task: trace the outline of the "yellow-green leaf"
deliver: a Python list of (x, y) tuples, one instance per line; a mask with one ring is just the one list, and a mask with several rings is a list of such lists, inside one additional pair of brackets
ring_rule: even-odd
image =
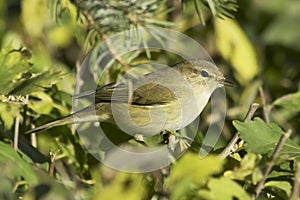
[(203, 199), (207, 199), (207, 196), (211, 197), (209, 199), (216, 200), (222, 199), (223, 200), (231, 200), (235, 198), (241, 200), (248, 200), (252, 199), (250, 197), (244, 189), (237, 183), (231, 180), (224, 177), (218, 178), (220, 179), (214, 178), (210, 179), (208, 183), (208, 187), (209, 191), (205, 190), (200, 191), (199, 194), (202, 200)]
[(47, 94), (43, 92), (33, 92), (31, 95), (41, 100), (39, 101), (30, 101), (29, 105), (27, 106), (38, 113), (43, 114), (49, 114), (51, 111), (53, 107), (53, 101), (51, 97)]
[(243, 158), (240, 163), (240, 166), (233, 169), (225, 172), (224, 175), (225, 176), (231, 179), (240, 180), (244, 181), (248, 176), (250, 178), (252, 175), (252, 179), (255, 185), (257, 182), (257, 181), (261, 180), (262, 176), (262, 172), (260, 171), (258, 167), (256, 167), (261, 158), (261, 156), (256, 154), (248, 153)]
[(167, 180), (169, 183), (178, 181), (182, 181), (183, 179), (187, 179), (193, 182), (198, 182), (211, 175), (220, 172), (222, 169), (223, 164), (223, 160), (216, 156), (210, 156), (203, 158), (205, 159), (200, 159), (199, 155), (197, 154), (191, 153), (187, 153), (173, 166), (172, 171), (172, 176)]
[[(94, 200), (111, 199), (122, 199), (126, 200), (137, 199), (143, 199), (144, 191), (145, 193), (142, 183), (142, 179), (143, 177), (139, 174), (133, 174), (122, 172), (117, 172), (115, 177), (107, 187), (102, 187), (97, 190), (92, 199)], [(108, 169), (107, 168), (106, 173), (115, 173), (110, 170), (112, 169)]]
[(28, 34), (38, 37), (43, 35), (43, 29), (46, 24), (49, 20), (50, 14), (49, 10), (47, 6), (47, 1), (43, 0), (22, 0), (21, 3), (22, 9), (22, 13), (21, 17), (24, 27), (24, 28)]
[(199, 187), (203, 186), (209, 177), (214, 174), (218, 173), (222, 170), (224, 161), (220, 157), (214, 156), (210, 156), (203, 158), (205, 159), (200, 159), (198, 154), (187, 153), (176, 163), (175, 163), (171, 170), (171, 174), (166, 181), (166, 186), (170, 189), (172, 196), (170, 198), (174, 200), (187, 198), (187, 197), (192, 191), (195, 185)]
[(21, 105), (19, 104), (14, 104), (4, 103), (0, 102), (0, 117), (3, 122), (6, 129), (10, 129), (13, 125), (16, 116), (17, 118), (17, 116), (21, 117), (20, 114)]
[(69, 26), (57, 26), (59, 27), (55, 27), (50, 30), (49, 29), (48, 36), (49, 40), (54, 44), (59, 47), (65, 47), (71, 43), (72, 41), (72, 33), (73, 35), (71, 28), (73, 27)]
[(259, 67), (258, 66), (257, 56), (253, 46), (246, 35), (237, 22), (231, 19), (215, 19), (216, 39), (216, 44), (219, 51), (224, 58), (231, 63), (235, 70), (235, 77), (241, 84), (246, 85), (250, 81), (257, 75)]

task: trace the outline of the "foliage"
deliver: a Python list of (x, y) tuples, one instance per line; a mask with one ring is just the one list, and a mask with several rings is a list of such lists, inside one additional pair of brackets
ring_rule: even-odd
[[(239, 132), (240, 130), (240, 136), (243, 140), (248, 141), (245, 145), (245, 149), (248, 151), (253, 152), (260, 154), (269, 154), (273, 152), (279, 140), (283, 133), (280, 127), (276, 123), (266, 124), (261, 118), (256, 118), (252, 121), (248, 121), (244, 122), (234, 121), (234, 125)], [(300, 146), (296, 144), (296, 143), (289, 139), (285, 143), (281, 151), (281, 156), (285, 156), (285, 159), (289, 159), (293, 160), (295, 159), (299, 160), (299, 154)], [(259, 138), (259, 140), (255, 140), (255, 138)]]
[[(38, 0), (0, 1), (0, 168), (0, 199), (178, 199), (287, 199), (300, 200), (296, 193), (300, 170), (299, 157), (300, 147), (299, 124), (300, 102), (299, 80), (300, 75), (299, 42), (299, 2), (282, 0), (241, 1), (231, 0), (183, 0), (179, 3), (171, 0), (58, 0), (51, 1)], [(228, 109), (222, 137), (209, 156), (200, 159), (198, 152), (204, 137), (203, 133), (198, 133), (190, 148), (177, 160), (169, 166), (155, 172), (135, 174), (113, 170), (99, 162), (84, 146), (84, 141), (77, 135), (72, 126), (55, 127), (35, 136), (24, 134), (27, 130), (70, 114), (75, 84), (76, 71), (84, 58), (92, 48), (109, 37), (129, 29), (136, 30), (141, 27), (160, 27), (180, 31), (200, 43), (208, 52), (224, 74), (235, 83), (236, 88), (226, 88)], [(171, 64), (178, 60), (175, 56), (160, 50), (149, 49), (144, 51), (136, 51), (117, 58), (100, 82), (107, 83), (115, 80), (122, 74), (138, 65), (153, 61)], [(116, 128), (104, 123), (100, 125), (111, 133), (107, 138), (116, 144), (129, 148), (162, 145), (167, 145), (169, 133), (147, 138), (142, 142), (136, 138), (124, 134)], [(218, 155), (227, 145), (237, 130), (240, 138), (234, 148), (235, 152), (222, 160)], [(209, 127), (210, 114), (208, 105), (201, 115), (200, 129), (204, 131)], [(261, 106), (252, 119), (242, 121), (252, 102), (258, 102)], [(124, 43), (118, 41), (117, 45), (110, 46), (102, 56), (124, 47)], [(182, 135), (177, 137), (182, 148), (186, 147), (188, 136)], [(139, 41), (143, 47), (148, 48), (147, 36)], [(157, 32), (153, 36), (162, 42), (166, 37)], [(139, 34), (135, 31), (129, 31), (128, 39)], [(108, 149), (101, 140), (96, 148)], [(289, 138), (285, 138), (290, 131), (293, 133)]]
[[(242, 84), (246, 84), (255, 77), (258, 73), (258, 62), (257, 58), (256, 53), (253, 46), (250, 42), (245, 34), (240, 28), (237, 23), (232, 20), (228, 19), (224, 20), (218, 19), (215, 20), (216, 38), (216, 44), (219, 51), (226, 61), (230, 62), (235, 70), (235, 78)], [(247, 59), (243, 58), (247, 57)]]

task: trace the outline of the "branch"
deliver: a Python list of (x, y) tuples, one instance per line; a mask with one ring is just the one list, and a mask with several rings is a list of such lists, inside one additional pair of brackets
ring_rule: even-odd
[(280, 139), (271, 157), (271, 159), (264, 172), (263, 177), (263, 178), (256, 187), (254, 192), (253, 199), (257, 199), (260, 193), (263, 188), (265, 182), (274, 165), (280, 154), (280, 152), (283, 146), (286, 141), (290, 136), (292, 132), (290, 129), (287, 132), (283, 133), (283, 134)]
[(298, 200), (298, 198), (300, 195), (300, 162), (298, 161), (296, 165), (296, 169), (294, 178), (294, 182), (292, 192), (289, 199), (292, 200)]
[[(225, 158), (236, 151), (236, 150), (235, 146), (238, 140), (239, 140), (239, 136), (240, 132), (236, 132), (232, 139), (231, 140), (225, 148), (221, 153), (219, 156), (224, 159)], [(244, 120), (244, 121), (249, 120), (252, 118), (255, 112), (259, 106), (259, 104), (255, 103), (253, 103), (250, 107), (246, 116)]]
[(49, 161), (49, 165), (48, 172), (49, 176), (53, 177), (54, 173), (55, 167), (56, 153), (54, 153), (50, 151), (49, 154), (49, 159), (50, 157)]
[(18, 115), (15, 120), (15, 124), (14, 135), (14, 149), (17, 150), (18, 150), (18, 146), (19, 140), (18, 142), (19, 138), (19, 132), (20, 118)]
[(264, 118), (267, 124), (271, 123), (270, 122), (270, 116), (269, 118), (270, 113), (270, 109), (269, 109), (265, 93), (262, 87), (261, 88), (260, 86), (259, 91), (262, 101), (263, 110)]

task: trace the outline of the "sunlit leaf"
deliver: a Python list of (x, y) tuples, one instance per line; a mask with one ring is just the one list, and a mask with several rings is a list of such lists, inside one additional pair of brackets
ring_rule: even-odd
[(47, 1), (41, 0), (25, 0), (21, 2), (22, 10), (21, 20), (22, 20), (24, 27), (27, 33), (33, 36), (39, 37), (43, 35), (43, 29), (46, 23), (48, 22), (49, 18), (49, 10), (47, 6)]
[[(210, 156), (203, 158), (205, 159), (200, 159), (199, 155), (197, 154), (191, 153), (187, 153), (175, 164), (172, 168), (172, 175), (168, 181), (168, 182), (179, 181), (177, 180), (187, 179), (191, 181), (199, 182), (200, 181), (204, 178), (210, 175), (220, 172), (221, 169), (222, 171), (223, 162), (225, 162), (218, 157), (214, 156)], [(189, 172), (192, 171), (195, 173), (186, 173)]]
[(0, 53), (0, 66), (1, 64), (0, 71), (0, 94), (9, 94), (10, 91), (14, 89), (14, 84), (15, 84), (17, 80), (24, 79), (31, 75), (29, 71), (32, 67), (28, 62), (26, 57), (23, 58), (22, 55), (21, 51), (16, 50), (2, 49)]
[(72, 43), (73, 37), (77, 34), (81, 34), (82, 27), (78, 27), (77, 17), (78, 17), (76, 8), (73, 3), (69, 0), (67, 0), (59, 1), (59, 2), (56, 0), (49, 2), (50, 6), (49, 6), (53, 16), (52, 17), (59, 21), (59, 25), (50, 27), (50, 28), (47, 33), (47, 37), (51, 43), (52, 43), (56, 46), (61, 47), (66, 47)]
[(45, 93), (41, 92), (36, 92), (32, 94), (35, 97), (41, 99), (38, 101), (30, 101), (28, 107), (32, 109), (38, 113), (43, 114), (49, 114), (53, 107), (53, 101), (51, 97)]
[(243, 84), (246, 84), (254, 78), (257, 74), (259, 69), (256, 52), (253, 46), (244, 32), (241, 28), (236, 21), (229, 19), (221, 20), (223, 19), (215, 19), (216, 39), (216, 43), (217, 47), (221, 54), (225, 59), (231, 63), (235, 70), (235, 76), (238, 81)]
[(20, 118), (20, 114), (21, 106), (18, 104), (9, 104), (0, 102), (0, 115), (1, 119), (4, 123), (5, 128), (10, 129), (14, 123), (15, 117), (19, 116)]
[[(252, 199), (250, 197), (244, 189), (237, 183), (231, 180), (224, 177), (218, 179), (216, 178), (209, 179), (208, 186), (209, 191), (205, 190), (199, 192), (200, 197), (203, 197), (200, 199), (207, 199), (220, 200), (218, 199), (227, 200), (237, 199), (244, 200), (248, 200)], [(208, 195), (211, 198), (207, 198)]]
[(44, 90), (47, 87), (49, 87), (55, 83), (63, 77), (61, 70), (56, 69), (52, 69), (45, 71), (41, 73), (33, 73), (32, 64), (30, 64), (30, 53), (25, 53), (29, 51), (23, 50), (16, 50), (2, 49), (0, 53), (0, 66), (1, 64), (0, 73), (0, 94), (7, 95), (24, 95), (29, 94), (33, 92), (40, 91)]
[(243, 158), (240, 163), (240, 166), (235, 168), (232, 170), (225, 172), (225, 176), (231, 179), (240, 180), (244, 181), (247, 177), (249, 177), (253, 176), (252, 179), (253, 183), (256, 184), (262, 178), (262, 174), (260, 170), (257, 167), (257, 165), (260, 160), (260, 156), (255, 154), (249, 153), (243, 157)]
[[(253, 120), (249, 120), (244, 122), (234, 121), (233, 124), (240, 133), (240, 137), (246, 142), (245, 146), (246, 150), (256, 153), (263, 154), (269, 154), (273, 152), (275, 148), (279, 141), (279, 140), (283, 133), (282, 129), (278, 125), (274, 123), (267, 124), (261, 119), (257, 117)], [(291, 140), (289, 138), (285, 143), (279, 155), (286, 156), (290, 159), (294, 159), (295, 158), (300, 159), (300, 146)]]
[(45, 89), (47, 87), (49, 87), (55, 83), (60, 79), (62, 78), (62, 76), (61, 71), (55, 70), (51, 70), (44, 72), (33, 76), (27, 79), (24, 79), (19, 81), (14, 84), (14, 90), (13, 88), (10, 92), (10, 94), (21, 94), (26, 95), (24, 94), (29, 94), (36, 91), (41, 91)]
[(49, 40), (54, 44), (59, 47), (65, 47), (71, 43), (72, 41), (72, 27), (66, 26), (59, 26), (61, 27), (56, 27), (50, 30), (49, 29), (48, 36)]
[(111, 199), (122, 199), (126, 200), (139, 199), (143, 199), (144, 189), (142, 186), (142, 176), (139, 174), (133, 174), (121, 172), (112, 171), (112, 169), (111, 169), (106, 168), (104, 172), (107, 176), (107, 174), (113, 175), (112, 174), (116, 173), (114, 178), (110, 183), (108, 186), (99, 188), (94, 195), (92, 199), (94, 200)]
[(166, 181), (167, 186), (172, 189), (172, 199), (181, 199), (186, 196), (190, 193), (194, 184), (200, 186), (207, 181), (208, 177), (221, 171), (222, 170), (224, 161), (220, 157), (212, 156), (205, 157), (204, 159), (200, 159), (198, 154), (187, 153), (176, 163), (175, 163), (171, 170), (172, 172)]

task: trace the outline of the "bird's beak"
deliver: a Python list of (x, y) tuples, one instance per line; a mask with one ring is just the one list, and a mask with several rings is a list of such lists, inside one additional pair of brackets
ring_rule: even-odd
[(223, 78), (218, 79), (218, 82), (223, 85), (233, 87), (235, 87), (235, 84), (232, 82), (228, 80), (227, 81), (225, 77), (221, 77)]
[(235, 87), (236, 85), (232, 82), (228, 80), (225, 79), (224, 82), (225, 87), (226, 86)]

